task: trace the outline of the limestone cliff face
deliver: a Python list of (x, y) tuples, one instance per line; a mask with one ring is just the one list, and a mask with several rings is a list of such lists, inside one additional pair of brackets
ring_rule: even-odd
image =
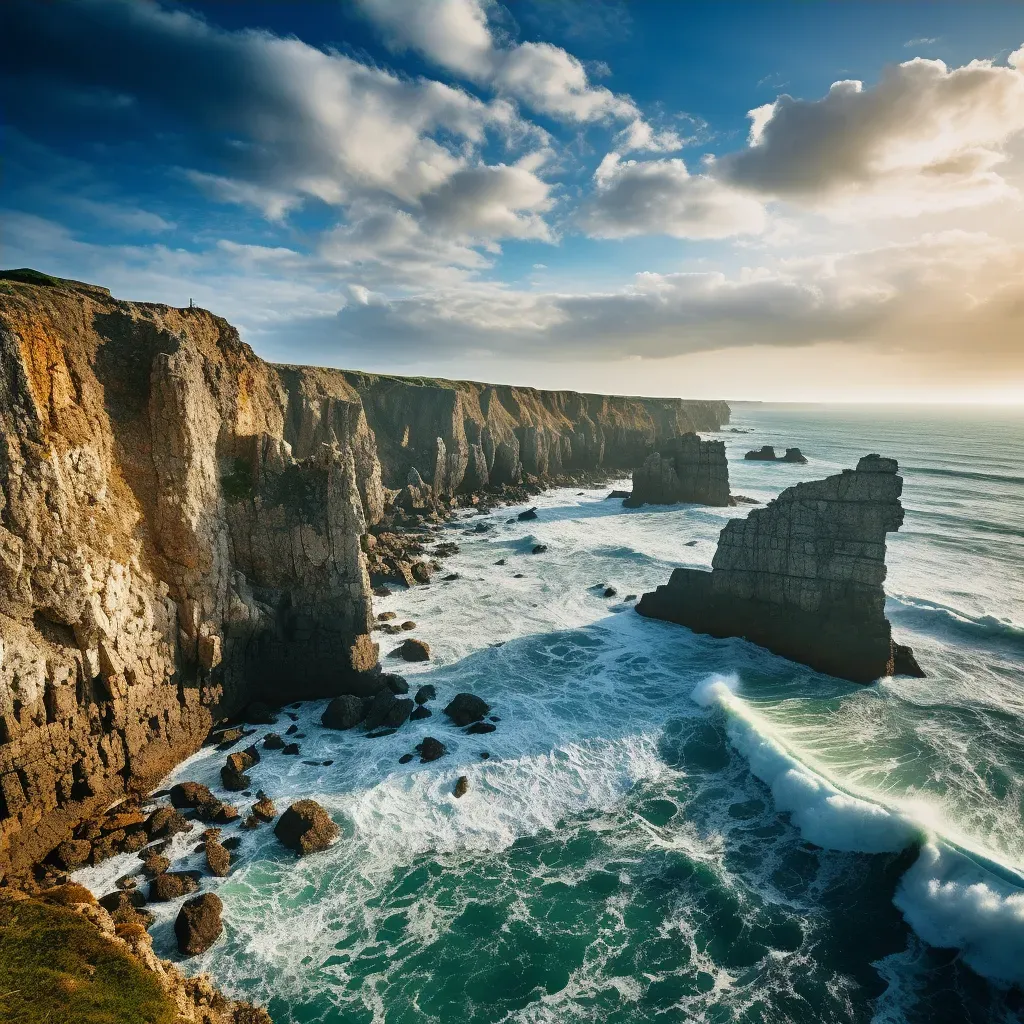
[(456, 382), (411, 380), (264, 363), (226, 322), (204, 310), (115, 301), (104, 289), (67, 282), (32, 284), (0, 281), (0, 873), (19, 874), (69, 836), (73, 826), (129, 791), (144, 791), (203, 742), (212, 723), (257, 698), (279, 703), (360, 688), (362, 673), (378, 671), (363, 539), (415, 468), (439, 496), (533, 476), (551, 479), (564, 470), (631, 465), (646, 445), (686, 429), (717, 427), (729, 414), (724, 404), (603, 397)]
[(637, 507), (646, 503), (656, 504), (695, 503), (716, 506), (728, 506), (731, 502), (726, 452), (724, 442), (711, 440), (703, 441), (693, 432), (671, 438), (645, 460), (642, 466), (634, 469), (632, 494), (623, 503), (628, 507)]
[(673, 621), (717, 637), (742, 636), (777, 653), (830, 674), (864, 683), (891, 674), (922, 674), (910, 650), (894, 643), (884, 614), (885, 536), (901, 526), (905, 514), (899, 499), (902, 487), (895, 460), (871, 456), (861, 459), (855, 470), (788, 488), (764, 508), (729, 522), (721, 534), (711, 571), (676, 568), (668, 584), (642, 596), (637, 608), (641, 614)]
[(408, 486), (412, 470), (439, 495), (451, 495), (488, 486), (519, 482), (525, 475), (543, 479), (578, 470), (627, 469), (641, 462), (653, 444), (689, 431), (717, 429), (730, 418), (727, 403), (598, 395), (456, 381), (399, 378), (347, 371), (339, 373), (360, 395), (375, 436), (385, 485), (396, 490)]

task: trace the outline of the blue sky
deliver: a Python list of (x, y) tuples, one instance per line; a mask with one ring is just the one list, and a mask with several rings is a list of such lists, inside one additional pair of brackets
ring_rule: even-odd
[(182, 4), (141, 0), (9, 1), (0, 54), (4, 125), (1, 262), (104, 283), (120, 297), (204, 306), (228, 317), (261, 354), (271, 359), (601, 390), (769, 399), (1024, 400), (1021, 170), (1024, 147), (1024, 9), (1012, 4), (701, 3), (445, 0)]

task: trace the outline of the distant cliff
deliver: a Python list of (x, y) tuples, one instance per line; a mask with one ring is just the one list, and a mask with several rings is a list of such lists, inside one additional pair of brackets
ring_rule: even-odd
[(371, 599), (363, 540), (414, 468), (440, 497), (533, 476), (546, 483), (569, 471), (632, 467), (661, 439), (691, 430), (717, 429), (729, 416), (725, 403), (612, 397), (267, 364), (257, 357), (226, 321), (203, 310), (116, 301), (102, 288), (19, 273), (0, 281), (0, 872), (21, 873), (68, 836), (74, 825), (128, 791), (144, 791), (203, 742), (213, 721), (260, 697), (275, 702), (340, 693), (378, 665), (370, 635)]
[(909, 648), (894, 643), (884, 611), (886, 533), (898, 530), (905, 516), (900, 500), (902, 485), (896, 461), (871, 455), (861, 458), (856, 469), (788, 488), (764, 508), (752, 511), (746, 518), (731, 520), (721, 532), (711, 571), (686, 568), (675, 569), (668, 583), (642, 596), (636, 611), (650, 617), (665, 619), (717, 637), (742, 637), (823, 672), (863, 683), (894, 674), (923, 675)]

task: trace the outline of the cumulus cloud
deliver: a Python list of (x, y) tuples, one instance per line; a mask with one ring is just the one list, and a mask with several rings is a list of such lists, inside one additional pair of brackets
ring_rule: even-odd
[(516, 98), (541, 113), (574, 122), (629, 121), (625, 140), (634, 149), (678, 150), (682, 140), (671, 130), (655, 131), (645, 121), (633, 100), (592, 82), (582, 62), (564, 49), (542, 41), (501, 45), (488, 25), (487, 0), (435, 0), (427, 5), (420, 0), (357, 0), (367, 16), (380, 27), (390, 45), (397, 49), (414, 48), (436, 64), (476, 83), (488, 85), (500, 93)]
[(915, 59), (887, 69), (878, 84), (868, 89), (859, 81), (836, 81), (824, 97), (809, 102), (786, 95), (751, 112), (749, 147), (720, 159), (715, 172), (724, 181), (762, 195), (802, 203), (838, 214), (872, 213), (906, 215), (973, 205), (1015, 194), (995, 169), (1005, 160), (1005, 144), (1024, 129), (1024, 63), (1018, 50), (1005, 68), (981, 59), (951, 70), (940, 60)]
[(681, 159), (623, 161), (616, 152), (604, 157), (594, 176), (596, 192), (582, 214), (582, 224), (593, 237), (620, 238), (640, 235), (665, 234), (681, 238), (721, 238), (742, 234), (757, 234), (765, 228), (765, 211), (760, 201), (707, 175), (691, 175)]
[(129, 119), (118, 123), (121, 130), (156, 139), (151, 119), (188, 132), (190, 158), (198, 163), (184, 172), (207, 193), (222, 200), (252, 205), (272, 219), (279, 219), (308, 197), (336, 205), (368, 192), (384, 193), (408, 205), (439, 189), (467, 167), (467, 151), (481, 147), (490, 131), (510, 140), (543, 139), (543, 133), (521, 120), (510, 103), (500, 99), (487, 103), (459, 89), (428, 79), (406, 79), (335, 52), (325, 52), (300, 41), (257, 30), (223, 31), (184, 11), (128, 0), (83, 0), (62, 9), (60, 17), (30, 0), (13, 0), (6, 10), (7, 76), (21, 76), (21, 100), (15, 99), (10, 112), (28, 128), (33, 122), (31, 79), (60, 83), (69, 100), (95, 88), (131, 98)]

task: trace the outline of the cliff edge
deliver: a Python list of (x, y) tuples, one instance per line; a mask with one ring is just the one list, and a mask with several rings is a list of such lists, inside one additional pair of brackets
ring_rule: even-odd
[(683, 568), (674, 570), (668, 583), (642, 596), (636, 610), (646, 616), (668, 620), (716, 637), (741, 636), (776, 653), (829, 674), (863, 683), (894, 674), (923, 675), (909, 648), (893, 643), (889, 621), (884, 617), (885, 535), (900, 528), (905, 514), (900, 501), (902, 482), (896, 461), (871, 455), (861, 458), (856, 469), (788, 488), (764, 508), (752, 511), (745, 519), (734, 519), (722, 530), (711, 571)]
[(114, 300), (104, 288), (16, 271), (0, 278), (0, 873), (17, 878), (71, 835), (74, 826), (127, 793), (143, 792), (202, 744), (214, 722), (258, 699), (277, 704), (362, 689), (379, 669), (371, 634), (371, 596), (364, 541), (415, 471), (438, 499), (526, 478), (549, 483), (567, 471), (630, 467), (658, 441), (692, 429), (716, 429), (729, 418), (726, 404), (589, 395), (268, 364), (256, 356), (226, 321), (204, 310)]

